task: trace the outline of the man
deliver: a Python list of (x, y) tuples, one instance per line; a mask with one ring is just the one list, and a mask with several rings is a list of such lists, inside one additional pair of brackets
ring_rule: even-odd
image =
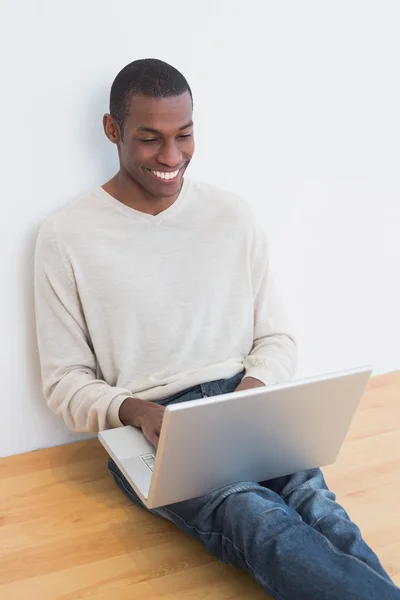
[[(157, 444), (166, 404), (287, 381), (295, 374), (296, 347), (271, 278), (265, 237), (244, 200), (207, 185), (188, 181), (184, 175), (194, 151), (191, 88), (178, 70), (158, 60), (148, 59), (130, 63), (117, 76), (111, 88), (110, 111), (102, 120), (107, 138), (117, 146), (121, 170), (104, 185), (91, 191), (43, 224), (38, 240), (36, 258), (36, 298), (38, 335), (45, 397), (50, 407), (73, 430), (93, 432), (126, 424), (141, 428), (152, 444)], [(228, 486), (202, 497), (151, 511), (169, 520), (200, 540), (218, 558), (245, 568), (269, 594), (278, 599), (400, 599), (400, 593), (384, 571), (377, 557), (362, 539), (361, 534), (327, 488), (321, 471), (317, 469), (261, 483), (249, 482)], [(135, 503), (141, 502), (112, 460), (108, 465), (117, 484)]]

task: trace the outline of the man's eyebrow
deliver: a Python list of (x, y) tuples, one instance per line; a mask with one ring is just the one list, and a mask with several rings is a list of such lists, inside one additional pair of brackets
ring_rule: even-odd
[(189, 123), (181, 127), (180, 126), (180, 131), (184, 130), (192, 126), (193, 126), (193, 122), (192, 119)]
[(161, 132), (155, 129), (148, 127), (142, 126), (137, 128), (137, 131), (142, 132), (147, 132), (156, 134), (160, 134)]
[[(144, 126), (142, 126), (137, 128), (137, 131), (142, 132), (146, 132), (161, 135), (161, 133), (159, 130)], [(179, 131), (182, 131), (192, 126), (193, 126), (193, 121), (190, 121), (190, 122), (183, 126), (179, 128)]]

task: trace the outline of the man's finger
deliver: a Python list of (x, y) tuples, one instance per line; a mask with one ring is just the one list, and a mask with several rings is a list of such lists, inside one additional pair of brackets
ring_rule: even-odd
[(149, 437), (150, 442), (156, 447), (157, 447), (159, 439), (159, 434), (157, 431), (153, 431)]

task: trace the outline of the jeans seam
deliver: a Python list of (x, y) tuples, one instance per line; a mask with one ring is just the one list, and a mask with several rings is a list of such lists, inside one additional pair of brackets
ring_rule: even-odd
[(316, 524), (324, 517), (320, 517), (313, 526), (322, 536), (330, 548), (335, 554), (339, 556), (343, 556), (347, 558), (352, 558), (361, 564), (369, 569), (375, 576), (379, 576), (382, 579), (387, 582), (389, 581), (397, 590), (397, 586), (393, 582), (382, 575), (376, 571), (368, 564), (360, 559), (356, 556), (352, 554), (347, 554), (334, 546), (330, 540), (323, 534), (319, 527), (315, 528), (315, 524)]
[[(200, 538), (200, 534), (219, 536), (223, 540), (228, 541), (233, 547), (242, 557), (248, 569), (252, 573), (254, 578), (261, 587), (265, 588), (267, 586), (264, 582), (261, 584), (254, 570), (248, 562), (244, 551), (231, 540), (231, 539), (220, 532), (210, 531), (202, 531), (196, 527), (187, 523), (184, 518), (179, 515), (167, 507), (163, 507), (163, 510), (173, 515), (174, 520), (178, 520), (183, 523), (186, 528), (193, 531), (197, 533)], [(277, 600), (284, 600), (272, 586), (269, 583), (268, 585), (271, 595), (272, 593)]]
[(318, 525), (321, 520), (331, 517), (333, 515), (328, 515), (324, 514), (314, 521), (315, 522), (310, 523), (310, 526), (314, 528), (318, 528), (319, 532), (320, 530), (320, 529)]
[(280, 494), (282, 498), (282, 499), (286, 500), (285, 499), (298, 490), (306, 489), (310, 490), (314, 489), (313, 487), (306, 483), (305, 485), (304, 483), (294, 488), (287, 493), (285, 494)]

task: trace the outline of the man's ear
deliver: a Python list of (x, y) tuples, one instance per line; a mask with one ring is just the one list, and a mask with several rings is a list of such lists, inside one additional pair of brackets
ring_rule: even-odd
[(121, 141), (121, 133), (119, 125), (115, 120), (110, 114), (105, 114), (103, 117), (103, 126), (105, 134), (112, 143), (117, 144)]

